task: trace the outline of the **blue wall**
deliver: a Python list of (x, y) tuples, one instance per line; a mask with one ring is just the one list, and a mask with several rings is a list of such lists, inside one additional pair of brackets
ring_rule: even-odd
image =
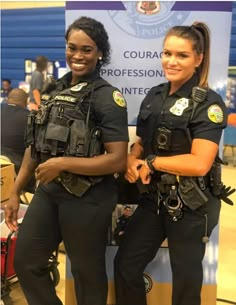
[[(231, 35), (230, 46), (230, 51), (229, 66), (236, 66), (236, 2), (234, 1), (233, 0), (233, 4), (232, 21)], [(220, 53), (220, 48), (219, 51)]]
[(1, 78), (8, 78), (12, 80), (13, 87), (18, 87), (19, 82), (25, 80), (25, 69), (24, 64), (25, 59), (30, 59), (34, 60), (38, 55), (44, 55), (48, 57), (50, 61), (60, 60), (65, 61), (65, 41), (64, 37), (65, 31), (65, 7), (54, 7), (52, 8), (17, 9), (5, 10), (1, 10)]
[[(24, 63), (25, 59), (35, 59), (36, 56), (40, 55), (44, 55), (48, 57), (50, 61), (56, 61), (54, 60), (65, 61), (65, 42), (64, 38), (65, 28), (65, 7), (54, 7), (52, 8), (1, 10), (1, 78), (7, 78), (11, 79), (14, 87), (18, 87), (19, 82), (25, 80), (24, 67)], [(229, 66), (236, 66), (236, 3), (234, 0), (233, 4), (232, 27)]]

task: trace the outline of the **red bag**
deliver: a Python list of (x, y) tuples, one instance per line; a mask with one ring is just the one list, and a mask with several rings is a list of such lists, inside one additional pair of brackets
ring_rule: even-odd
[[(16, 245), (16, 241), (17, 237), (15, 236), (14, 236), (10, 238), (9, 239), (1, 237), (1, 277), (7, 276), (6, 277), (8, 278), (14, 275), (15, 275), (14, 264), (14, 257)], [(7, 270), (5, 276), (5, 270)], [(8, 249), (8, 254), (7, 252)]]

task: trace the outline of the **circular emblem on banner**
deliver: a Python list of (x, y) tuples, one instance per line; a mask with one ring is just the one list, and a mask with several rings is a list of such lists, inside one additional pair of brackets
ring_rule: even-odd
[(221, 123), (223, 122), (223, 118), (224, 118), (223, 112), (220, 106), (216, 104), (212, 105), (208, 108), (208, 117), (210, 120), (211, 121), (215, 123)]
[(123, 31), (132, 36), (145, 39), (154, 39), (165, 36), (166, 32), (173, 26), (183, 24), (191, 12), (189, 11), (177, 11), (171, 10), (175, 3), (175, 1), (125, 1), (122, 2), (126, 9), (126, 11), (115, 11), (117, 10), (108, 11), (112, 21)]
[(127, 108), (125, 107), (127, 107), (126, 102), (122, 94), (122, 93), (117, 90), (116, 89), (113, 93), (113, 98), (116, 104), (120, 106), (121, 107)]
[(138, 1), (137, 4), (137, 11), (143, 14), (147, 14), (150, 15), (158, 13), (160, 10), (160, 2), (158, 1)]
[(151, 290), (153, 286), (153, 282), (151, 278), (151, 277), (144, 273), (143, 276), (144, 281), (145, 283), (145, 287), (146, 293), (149, 293)]

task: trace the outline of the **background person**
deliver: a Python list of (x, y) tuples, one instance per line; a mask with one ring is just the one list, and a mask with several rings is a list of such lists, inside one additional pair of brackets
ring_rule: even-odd
[(13, 89), (11, 85), (11, 80), (9, 79), (4, 79), (2, 80), (1, 95), (1, 103), (7, 102), (7, 99), (10, 91)]
[(44, 84), (45, 78), (44, 73), (47, 69), (48, 63), (48, 58), (44, 56), (41, 55), (36, 58), (36, 68), (33, 72), (31, 76), (30, 82), (29, 93), (29, 104), (28, 106), (29, 110), (38, 110), (38, 108), (41, 103), (41, 95)]
[(119, 217), (117, 218), (116, 222), (116, 226), (114, 232), (114, 239), (117, 245), (120, 244), (121, 240), (122, 240), (127, 226), (129, 221), (132, 214), (132, 210), (130, 206), (125, 206), (124, 209), (123, 214)]
[[(114, 269), (115, 275), (116, 305), (147, 305), (143, 273), (146, 266), (155, 256), (163, 241), (167, 236), (168, 242), (173, 282), (172, 305), (201, 305), (200, 297), (203, 278), (203, 272), (202, 261), (204, 257), (206, 244), (213, 229), (218, 222), (221, 204), (218, 194), (219, 189), (222, 197), (227, 197), (231, 192), (226, 191), (220, 183), (216, 185), (215, 173), (212, 169), (219, 169), (214, 162), (218, 151), (220, 139), (227, 122), (227, 109), (221, 97), (208, 87), (208, 73), (210, 61), (210, 40), (208, 27), (203, 23), (197, 22), (191, 26), (175, 26), (168, 31), (164, 40), (164, 46), (162, 60), (163, 69), (168, 82), (153, 87), (146, 96), (141, 105), (137, 123), (137, 132), (138, 140), (134, 145), (128, 157), (126, 177), (130, 182), (134, 183), (140, 178), (146, 186), (147, 191), (143, 193), (141, 202), (133, 214), (128, 226), (123, 240), (116, 255)], [(232, 204), (229, 199), (224, 198), (228, 203)]]
[(11, 230), (18, 230), (17, 213), (19, 206), (19, 193), (34, 172), (39, 183), (19, 230), (17, 241), (15, 257), (15, 270), (29, 305), (61, 305), (62, 303), (56, 294), (54, 285), (50, 277), (50, 273), (47, 267), (49, 258), (63, 239), (66, 251), (71, 263), (71, 270), (74, 278), (76, 297), (79, 305), (95, 304), (100, 305), (106, 305), (107, 295), (107, 279), (105, 265), (105, 254), (108, 229), (113, 211), (118, 200), (117, 189), (114, 173), (125, 170), (128, 144), (128, 124), (126, 103), (119, 90), (101, 78), (99, 74), (100, 68), (109, 62), (110, 56), (110, 48), (109, 39), (106, 31), (101, 23), (91, 18), (81, 17), (73, 22), (68, 28), (66, 34), (66, 60), (71, 71), (57, 81), (52, 91), (43, 94), (42, 103), (38, 112), (30, 111), (27, 142), (29, 143), (19, 174), (16, 180), (14, 190), (5, 208), (5, 220)]
[(15, 88), (10, 92), (7, 104), (2, 104), (1, 107), (1, 154), (8, 156), (15, 165), (16, 172), (19, 171), (25, 150), (24, 139), (25, 130), (27, 121), (27, 117), (29, 112), (26, 107), (27, 101), (28, 96), (26, 92), (19, 88)]
[[(1, 154), (6, 156), (14, 163), (15, 167), (16, 174), (18, 174), (24, 156), (25, 148), (25, 144), (24, 140), (27, 117), (30, 111), (26, 108), (28, 96), (24, 90), (17, 88), (15, 88), (10, 91), (8, 98), (7, 104), (1, 104)], [(35, 179), (33, 176), (30, 181), (24, 189), (24, 190), (34, 194), (35, 186)]]

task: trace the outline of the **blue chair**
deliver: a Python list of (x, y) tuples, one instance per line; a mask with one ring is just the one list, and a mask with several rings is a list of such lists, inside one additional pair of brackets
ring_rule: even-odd
[(227, 147), (231, 147), (232, 151), (233, 161), (233, 166), (236, 166), (236, 155), (234, 150), (236, 146), (236, 127), (229, 125), (225, 128), (224, 133), (224, 137), (223, 141), (224, 147), (224, 153), (226, 148)]

